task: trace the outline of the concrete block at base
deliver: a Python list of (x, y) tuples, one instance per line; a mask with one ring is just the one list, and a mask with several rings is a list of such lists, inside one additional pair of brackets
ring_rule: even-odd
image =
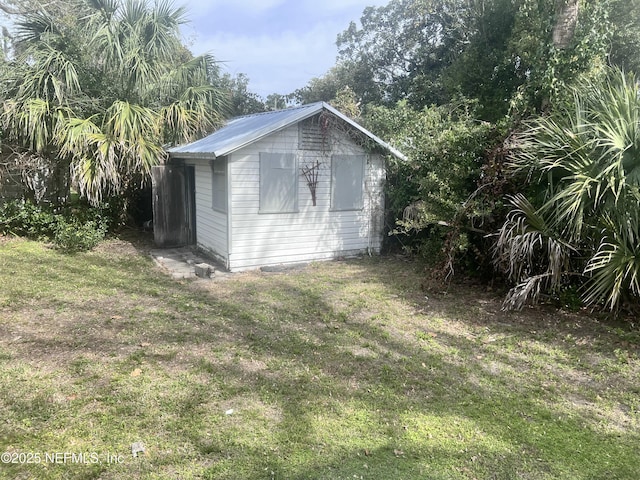
[(195, 270), (195, 275), (201, 278), (210, 278), (214, 273), (214, 267), (206, 263), (199, 263), (194, 266)]

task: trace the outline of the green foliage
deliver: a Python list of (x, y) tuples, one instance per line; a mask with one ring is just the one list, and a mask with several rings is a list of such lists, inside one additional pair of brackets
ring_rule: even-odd
[(59, 249), (68, 252), (84, 251), (93, 249), (105, 236), (111, 225), (110, 214), (99, 208), (94, 208), (87, 205), (79, 205), (62, 209), (56, 209), (42, 205), (36, 205), (27, 201), (11, 201), (0, 205), (0, 233), (22, 236), (43, 241), (51, 241)]
[[(367, 126), (391, 142), (409, 158), (406, 162), (390, 158), (387, 178), (388, 209), (396, 222), (392, 233), (398, 236), (406, 248), (432, 263), (442, 265), (450, 270), (461, 261), (468, 262), (466, 256), (478, 257), (476, 244), (481, 243), (486, 232), (481, 229), (486, 213), (481, 201), (468, 199), (478, 187), (484, 155), (496, 141), (497, 132), (494, 126), (475, 119), (473, 103), (461, 99), (457, 105), (425, 108), (419, 111), (414, 110), (405, 102), (400, 102), (395, 108), (377, 107), (367, 109), (365, 116)], [(482, 263), (479, 257), (470, 263)]]
[(451, 63), (468, 40), (469, 32), (467, 26), (470, 13), (468, 2), (459, 0), (391, 0), (386, 6), (366, 8), (360, 20), (361, 29), (353, 22), (338, 38), (339, 62), (348, 66), (359, 80), (350, 85), (364, 102), (391, 105), (403, 99), (418, 108), (429, 105), (445, 103), (449, 97), (442, 73)]
[(571, 255), (576, 253), (575, 247), (563, 239), (550, 225), (554, 220), (548, 213), (539, 211), (521, 193), (509, 198), (509, 202), (513, 209), (508, 215), (499, 233), (494, 250), (495, 262), (498, 269), (504, 272), (508, 280), (515, 284), (505, 299), (505, 306), (519, 310), (529, 301), (538, 301), (543, 293), (556, 294), (565, 286), (566, 276), (571, 270)]
[(331, 101), (332, 106), (352, 119), (359, 121), (362, 114), (361, 105), (356, 96), (355, 92), (350, 87), (345, 87), (337, 92), (336, 93), (335, 98)]
[(352, 88), (353, 83), (350, 73), (350, 69), (343, 63), (334, 66), (325, 74), (321, 77), (312, 78), (305, 87), (299, 89), (294, 92), (295, 99), (301, 104), (305, 104), (314, 103), (320, 101), (329, 102), (335, 98), (339, 90), (347, 87)]
[(640, 0), (610, 0), (611, 10), (609, 16), (612, 28), (610, 33), (611, 39), (610, 60), (613, 65), (617, 65), (627, 71), (640, 72), (640, 56), (637, 54), (640, 43)]
[[(477, 118), (493, 122), (509, 117), (516, 120), (547, 109), (550, 105), (566, 101), (574, 78), (589, 72), (596, 73), (608, 64), (638, 66), (636, 53), (640, 47), (640, 5), (637, 0), (626, 2), (619, 0), (588, 0), (579, 2), (576, 23), (562, 21), (562, 10), (576, 1), (522, 0), (489, 0), (481, 2), (462, 0), (391, 0), (386, 6), (365, 8), (358, 27), (354, 21), (338, 38), (339, 64), (323, 79), (308, 86), (320, 94), (328, 84), (334, 93), (342, 86), (349, 85), (364, 103), (391, 105), (403, 99), (415, 108), (452, 103), (460, 95), (477, 100)], [(562, 45), (554, 37), (555, 31), (563, 31)], [(336, 75), (345, 68), (350, 71), (352, 75)]]
[(374, 130), (390, 140), (410, 159), (406, 161), (394, 160), (390, 166), (388, 192), (392, 213), (403, 220), (398, 221), (398, 228), (404, 232), (417, 231), (439, 222), (451, 222), (462, 211), (464, 202), (475, 189), (485, 150), (489, 147), (492, 140), (493, 127), (487, 123), (475, 121), (472, 106), (467, 102), (461, 102), (457, 106), (425, 108), (416, 112), (403, 101), (393, 109), (382, 107), (370, 108), (367, 113), (367, 122)]
[(40, 240), (52, 238), (55, 234), (59, 220), (57, 215), (51, 211), (33, 203), (20, 201), (10, 201), (0, 205), (0, 233), (5, 234), (12, 234), (36, 239)]
[[(580, 210), (566, 210), (562, 219), (536, 210), (545, 192), (505, 175), (505, 152), (510, 147), (512, 134), (529, 116), (554, 110), (572, 110), (575, 80), (598, 82), (608, 64), (638, 65), (636, 52), (640, 49), (640, 2), (615, 0), (489, 0), (477, 3), (464, 0), (391, 0), (386, 6), (365, 8), (359, 26), (354, 22), (338, 38), (339, 62), (326, 76), (309, 84), (308, 94), (336, 96), (341, 86), (349, 86), (364, 106), (365, 118), (372, 130), (395, 145), (411, 159), (406, 163), (391, 161), (388, 189), (391, 213), (398, 220), (395, 231), (409, 235), (408, 242), (415, 250), (432, 253), (441, 249), (449, 261), (466, 248), (475, 250), (474, 268), (492, 255), (486, 234), (501, 227), (511, 206), (503, 199), (510, 194), (520, 206), (508, 217), (503, 233), (503, 246), (520, 237), (518, 248), (527, 250), (526, 242), (555, 238), (572, 252), (584, 249), (556, 229), (557, 225), (580, 227)], [(575, 254), (553, 250), (559, 243), (532, 243), (529, 254), (536, 256), (551, 247), (533, 269), (515, 269), (510, 279), (534, 296), (566, 287), (567, 275), (546, 269), (552, 254), (559, 255), (567, 271), (575, 267)], [(535, 218), (549, 222), (535, 237), (533, 228), (524, 233), (517, 229)], [(564, 190), (564, 200), (569, 202), (578, 195), (590, 195), (594, 192), (576, 183), (573, 190)], [(535, 148), (521, 148), (525, 165), (535, 161)], [(565, 153), (575, 148), (580, 135), (569, 139)], [(531, 208), (520, 208), (531, 194)], [(539, 283), (527, 286), (523, 281), (533, 278)], [(590, 238), (599, 239), (603, 225)], [(503, 261), (512, 254), (495, 253)], [(563, 133), (561, 125), (555, 132), (559, 139)]]
[(164, 145), (187, 142), (209, 132), (219, 124), (225, 99), (216, 85), (217, 67), (211, 56), (193, 57), (181, 43), (180, 26), (185, 23), (184, 9), (174, 7), (170, 1), (159, 2), (108, 0), (87, 2), (78, 0), (63, 4), (43, 5), (37, 10), (20, 15), (16, 20), (20, 31), (15, 44), (15, 57), (0, 73), (0, 79), (5, 87), (0, 118), (5, 141), (17, 150), (28, 151), (53, 160), (58, 169), (70, 172), (74, 187), (85, 197), (97, 205), (107, 197), (126, 193), (134, 183), (138, 185), (147, 179), (151, 167), (163, 159)]
[(517, 64), (519, 53), (512, 50), (514, 29), (519, 13), (517, 2), (510, 0), (494, 0), (475, 6), (470, 4), (466, 13), (465, 27), (467, 40), (465, 44), (460, 46), (460, 51), (442, 71), (442, 81), (446, 88), (448, 102), (452, 94), (460, 94), (477, 100), (478, 104), (477, 112), (478, 118), (494, 122), (504, 118), (508, 111), (508, 101), (525, 81), (525, 71), (522, 64)]
[[(509, 115), (515, 120), (571, 103), (572, 89), (577, 78), (589, 76), (598, 76), (614, 58), (622, 60), (623, 54), (616, 49), (622, 49), (622, 43), (612, 49), (612, 36), (617, 27), (611, 15), (615, 2), (608, 0), (590, 0), (578, 2), (579, 10), (577, 21), (573, 27), (566, 32), (567, 44), (560, 46), (553, 41), (553, 30), (561, 27), (561, 19), (558, 13), (562, 6), (573, 2), (550, 2), (546, 0), (521, 0), (516, 14), (507, 52), (512, 59), (512, 66), (514, 73), (519, 79), (517, 88), (509, 98), (510, 108)], [(640, 43), (635, 43), (633, 48), (640, 48)], [(634, 7), (627, 5), (627, 11), (631, 11)], [(640, 28), (639, 24), (634, 28)]]
[(294, 94), (284, 95), (277, 93), (272, 93), (267, 96), (264, 102), (264, 107), (266, 111), (272, 111), (284, 109), (291, 107), (293, 103)]
[[(509, 278), (518, 284), (510, 294), (508, 305), (518, 307), (528, 301), (537, 299), (540, 292), (557, 289), (568, 277), (581, 276), (584, 284), (583, 299), (588, 304), (603, 305), (612, 310), (617, 309), (626, 297), (639, 298), (640, 252), (638, 248), (640, 235), (638, 215), (640, 208), (640, 102), (637, 77), (617, 70), (612, 70), (600, 79), (587, 78), (575, 89), (573, 105), (554, 114), (529, 121), (515, 138), (512, 157), (514, 170), (534, 186), (535, 207), (522, 197), (513, 203), (516, 208), (502, 228), (497, 251), (498, 263), (505, 265)], [(556, 253), (547, 257), (535, 257), (542, 265), (536, 267), (532, 256), (520, 253), (520, 243), (528, 244), (528, 252), (545, 244), (555, 238), (564, 248), (563, 261), (556, 261), (561, 248), (554, 248)], [(529, 231), (536, 231), (536, 237), (527, 237)], [(545, 283), (548, 278), (555, 279), (550, 283)]]
[(74, 252), (91, 250), (101, 241), (104, 239), (106, 233), (104, 225), (99, 225), (92, 221), (84, 223), (73, 221), (59, 221), (54, 237), (54, 242), (57, 248), (70, 253)]
[(229, 97), (229, 115), (232, 117), (240, 116), (263, 112), (266, 110), (266, 107), (258, 95), (249, 91), (249, 79), (246, 75), (241, 73), (235, 76), (226, 73), (219, 79), (218, 84), (222, 90), (226, 92)]

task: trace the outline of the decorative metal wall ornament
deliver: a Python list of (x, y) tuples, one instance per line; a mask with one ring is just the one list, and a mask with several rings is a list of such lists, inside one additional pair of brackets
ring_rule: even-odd
[(319, 159), (315, 159), (315, 161), (301, 167), (302, 176), (305, 178), (311, 194), (312, 202), (313, 206), (316, 206), (316, 191), (318, 182), (318, 178), (320, 167), (320, 163)]

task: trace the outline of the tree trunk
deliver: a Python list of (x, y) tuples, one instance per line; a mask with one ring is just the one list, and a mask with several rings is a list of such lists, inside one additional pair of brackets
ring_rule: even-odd
[(579, 7), (579, 0), (556, 0), (556, 19), (552, 35), (553, 45), (559, 49), (564, 49), (568, 47), (574, 35), (578, 17)]

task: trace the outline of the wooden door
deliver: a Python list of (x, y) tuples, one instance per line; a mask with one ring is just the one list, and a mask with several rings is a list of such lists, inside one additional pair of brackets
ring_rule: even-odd
[(163, 165), (152, 168), (152, 180), (154, 241), (158, 247), (172, 247), (192, 245), (196, 243), (195, 218), (195, 170), (194, 166), (178, 165)]

